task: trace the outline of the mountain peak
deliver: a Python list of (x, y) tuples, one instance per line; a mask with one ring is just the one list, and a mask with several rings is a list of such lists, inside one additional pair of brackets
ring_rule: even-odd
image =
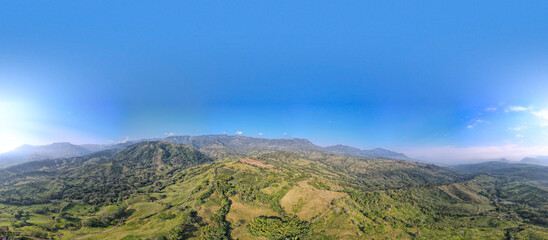
[(177, 143), (162, 141), (144, 141), (133, 144), (116, 154), (115, 158), (117, 162), (132, 164), (135, 164), (142, 167), (164, 166), (175, 167), (187, 166), (194, 162), (207, 162), (214, 161), (194, 148), (187, 145)]

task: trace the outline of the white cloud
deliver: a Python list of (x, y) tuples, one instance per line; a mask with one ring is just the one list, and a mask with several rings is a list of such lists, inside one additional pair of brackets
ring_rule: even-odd
[(262, 133), (258, 133), (258, 135), (262, 136), (264, 134)]
[(514, 112), (529, 111), (533, 109), (533, 107), (531, 106), (527, 107), (519, 106), (509, 106), (508, 110), (507, 108), (506, 111), (507, 112)]
[(289, 133), (284, 132), (283, 135), (287, 135)]
[(222, 134), (226, 134), (226, 132), (222, 132)]
[(176, 134), (172, 132), (168, 132), (170, 133), (164, 133), (164, 135), (170, 137), (168, 136), (173, 136)]
[(484, 110), (487, 111), (495, 111), (498, 109), (495, 107), (488, 107)]
[(238, 135), (242, 135), (244, 133), (241, 131), (237, 131), (236, 134)]
[(521, 134), (516, 134), (515, 136), (518, 138), (522, 138), (525, 137)]
[(118, 142), (121, 143), (125, 143), (129, 141), (129, 137), (127, 135), (126, 138)]
[(540, 118), (542, 118), (548, 120), (548, 109), (542, 109), (538, 111), (533, 111), (532, 114)]
[(470, 129), (475, 127), (480, 124), (487, 123), (487, 121), (482, 119), (475, 119), (477, 120), (473, 120), (471, 124), (467, 125), (467, 128)]
[(516, 126), (518, 127), (509, 128), (509, 130), (518, 131), (526, 130), (528, 128), (525, 126)]

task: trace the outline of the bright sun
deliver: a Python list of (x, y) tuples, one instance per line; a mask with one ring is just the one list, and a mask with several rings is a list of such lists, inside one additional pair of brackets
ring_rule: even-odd
[(27, 135), (24, 131), (26, 123), (28, 125), (28, 118), (30, 115), (29, 108), (24, 104), (20, 102), (10, 101), (0, 101), (0, 153), (10, 151), (21, 145), (25, 143)]

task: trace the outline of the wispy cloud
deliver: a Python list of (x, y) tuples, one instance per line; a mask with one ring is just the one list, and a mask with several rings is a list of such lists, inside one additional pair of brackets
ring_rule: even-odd
[(172, 132), (166, 133), (168, 132), (164, 133), (164, 135), (170, 137), (168, 136), (173, 136), (176, 134)]
[(262, 133), (258, 133), (258, 135), (262, 136), (264, 134)]
[[(548, 120), (548, 108), (545, 108), (537, 110), (532, 106), (527, 107), (519, 106), (510, 106), (504, 111), (507, 112), (526, 112), (530, 113), (535, 116), (539, 118), (544, 120)], [(540, 123), (539, 125), (542, 127), (544, 127), (548, 126), (548, 123)]]
[(482, 119), (477, 119), (475, 120), (474, 120), (468, 125), (467, 126), (468, 129), (471, 129), (475, 127), (480, 124), (487, 123), (487, 121)]
[(484, 110), (486, 111), (493, 112), (491, 111), (496, 111), (497, 109), (497, 107), (488, 107)]
[(242, 135), (244, 133), (241, 131), (237, 131), (236, 134), (238, 135)]
[(510, 106), (504, 111), (509, 112), (516, 112), (529, 111), (533, 109), (533, 107), (531, 106), (527, 107), (521, 106)]
[(129, 141), (129, 137), (127, 135), (126, 138), (122, 140), (119, 141), (119, 143), (125, 143)]
[(514, 135), (518, 138), (522, 138), (525, 136), (521, 134), (519, 134)]
[(525, 126), (519, 126), (515, 127), (509, 128), (509, 130), (518, 131), (526, 130), (528, 128)]
[(538, 111), (532, 111), (531, 113), (536, 116), (540, 118), (542, 118), (548, 120), (548, 109), (542, 109)]

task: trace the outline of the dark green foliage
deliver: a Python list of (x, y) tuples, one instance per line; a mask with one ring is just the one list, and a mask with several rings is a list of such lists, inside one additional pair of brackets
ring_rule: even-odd
[(119, 221), (130, 214), (130, 211), (127, 210), (127, 206), (126, 205), (122, 205), (117, 207), (116, 207), (115, 211), (111, 212), (102, 212), (98, 215), (100, 216), (90, 218), (83, 221), (83, 226), (90, 227), (105, 227), (116, 224)]
[(190, 211), (185, 211), (181, 213), (184, 216), (182, 217), (183, 221), (181, 223), (172, 229), (171, 229), (166, 238), (170, 240), (178, 240), (187, 239), (193, 236), (194, 236), (194, 234), (197, 230), (197, 224), (201, 222), (201, 218), (198, 216), (197, 212), (193, 210), (188, 210)]
[[(51, 164), (49, 173), (44, 173), (42, 169), (38, 170), (29, 170), (12, 177), (10, 182), (5, 183), (6, 188), (0, 191), (0, 202), (15, 204), (22, 204), (45, 203), (57, 199), (78, 199), (90, 204), (111, 203), (117, 202), (126, 196), (142, 187), (150, 186), (149, 191), (157, 191), (170, 182), (166, 182), (176, 171), (213, 161), (210, 158), (190, 147), (178, 144), (163, 142), (142, 142), (133, 145), (111, 156), (94, 157), (90, 156), (72, 159), (66, 162)], [(26, 183), (22, 186), (14, 187), (14, 183), (33, 176), (33, 181)], [(48, 177), (55, 172), (56, 178)]]
[(272, 240), (297, 239), (303, 239), (309, 234), (310, 228), (310, 224), (307, 222), (299, 220), (297, 217), (283, 217), (285, 218), (273, 217), (261, 216), (253, 219), (248, 228), (249, 232), (254, 236), (261, 237), (265, 237)]
[[(230, 209), (232, 202), (228, 199), (228, 195), (233, 187), (229, 182), (233, 177), (226, 175), (217, 175), (214, 184), (216, 188), (217, 193), (221, 196), (221, 207), (213, 215), (210, 219), (210, 223), (202, 229), (200, 237), (205, 240), (218, 240), (231, 239), (229, 234), (230, 228), (230, 223), (226, 220), (226, 216)], [(216, 174), (218, 171), (216, 168)]]

